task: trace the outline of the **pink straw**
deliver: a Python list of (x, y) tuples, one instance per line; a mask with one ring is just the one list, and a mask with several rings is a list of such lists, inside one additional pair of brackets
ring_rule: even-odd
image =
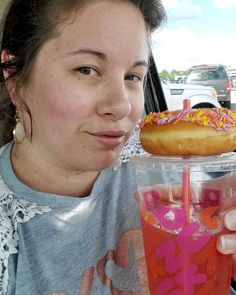
[(186, 217), (188, 223), (190, 220), (189, 212), (190, 208), (190, 173), (188, 168), (184, 168), (182, 176), (183, 186), (183, 201)]
[(183, 102), (183, 109), (185, 110), (189, 110), (191, 108), (190, 101), (189, 99), (184, 99)]
[[(190, 216), (189, 212), (190, 208), (190, 175), (189, 168), (187, 167), (185, 167), (183, 171), (182, 178), (182, 182), (183, 188), (182, 186), (183, 194), (183, 203), (186, 215), (187, 221), (188, 223), (190, 220)], [(188, 110), (191, 108), (189, 99), (185, 99), (183, 102), (183, 108), (184, 110)]]

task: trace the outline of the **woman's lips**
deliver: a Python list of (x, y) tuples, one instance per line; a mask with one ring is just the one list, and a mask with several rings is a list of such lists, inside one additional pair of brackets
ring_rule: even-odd
[(126, 131), (99, 131), (101, 132), (89, 133), (95, 140), (96, 140), (105, 147), (111, 149), (113, 149), (121, 145), (125, 138), (127, 133)]

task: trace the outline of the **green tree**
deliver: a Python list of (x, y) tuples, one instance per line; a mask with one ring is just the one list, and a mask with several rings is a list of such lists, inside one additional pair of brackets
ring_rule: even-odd
[(159, 73), (159, 74), (161, 78), (166, 80), (170, 80), (174, 81), (179, 76), (185, 76), (187, 75), (187, 71), (185, 70), (176, 70), (174, 69), (169, 72), (169, 71), (165, 69), (163, 70)]
[(162, 70), (160, 73), (160, 77), (165, 80), (170, 80), (171, 76), (169, 72), (166, 70)]

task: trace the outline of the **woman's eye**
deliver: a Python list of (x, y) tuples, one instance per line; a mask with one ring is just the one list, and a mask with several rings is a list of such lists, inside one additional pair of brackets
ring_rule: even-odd
[(127, 75), (126, 78), (126, 80), (131, 81), (137, 82), (142, 81), (142, 77), (137, 75)]
[(83, 75), (88, 75), (86, 76), (93, 75), (97, 74), (97, 72), (94, 68), (90, 67), (86, 67), (88, 66), (84, 67), (80, 67), (75, 70)]

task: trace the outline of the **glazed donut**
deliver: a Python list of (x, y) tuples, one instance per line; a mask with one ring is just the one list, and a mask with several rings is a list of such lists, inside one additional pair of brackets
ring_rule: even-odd
[(225, 108), (206, 108), (204, 109), (185, 109), (174, 111), (166, 111), (158, 113), (151, 113), (143, 119), (140, 125), (140, 141), (142, 146), (145, 151), (152, 154), (167, 155), (181, 155), (185, 156), (194, 155), (211, 155), (228, 152), (232, 151), (236, 149), (236, 112), (233, 112)]

